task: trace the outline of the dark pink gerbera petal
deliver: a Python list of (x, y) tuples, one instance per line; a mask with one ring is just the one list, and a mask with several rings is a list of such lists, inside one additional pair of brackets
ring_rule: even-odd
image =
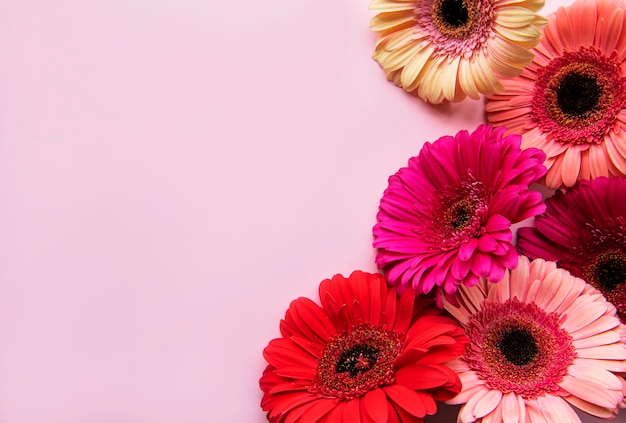
[(554, 196), (546, 200), (547, 212), (535, 218), (535, 228), (523, 228), (518, 231), (518, 250), (531, 258), (543, 258), (557, 262), (558, 266), (585, 280), (605, 295), (617, 308), (622, 319), (626, 317), (626, 179), (622, 177), (598, 178), (593, 181), (583, 181), (564, 192), (558, 190)]
[(544, 207), (539, 193), (531, 192), (528, 187), (545, 174), (544, 153), (535, 149), (521, 150), (519, 136), (504, 136), (504, 129), (481, 125), (472, 133), (461, 131), (455, 136), (445, 136), (434, 142), (425, 144), (417, 157), (410, 158), (407, 167), (401, 169), (389, 179), (389, 185), (381, 200), (377, 223), (374, 227), (374, 245), (378, 250), (376, 262), (400, 293), (411, 287), (418, 293), (429, 293), (435, 288), (438, 305), (443, 295), (453, 302), (458, 285), (473, 286), (481, 276), (493, 281), (501, 279), (506, 269), (514, 268), (517, 262), (517, 254), (511, 242), (512, 238), (511, 225), (543, 211)]

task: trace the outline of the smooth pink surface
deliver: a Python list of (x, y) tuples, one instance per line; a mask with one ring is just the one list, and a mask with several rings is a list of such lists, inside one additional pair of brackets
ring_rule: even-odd
[[(356, 269), (374, 271), (371, 229), (387, 178), (417, 153), (422, 143), (483, 122), (481, 101), (431, 108), (387, 82), (377, 64), (370, 59), (375, 38), (368, 28), (367, 1), (297, 0), (226, 2), (191, 0), (0, 0), (0, 315), (0, 421), (4, 423), (255, 423), (265, 422), (257, 381), (264, 367), (261, 350), (278, 332), (278, 323), (291, 300), (299, 296), (315, 297), (319, 280)], [(429, 422), (450, 422), (455, 409), (448, 408)]]

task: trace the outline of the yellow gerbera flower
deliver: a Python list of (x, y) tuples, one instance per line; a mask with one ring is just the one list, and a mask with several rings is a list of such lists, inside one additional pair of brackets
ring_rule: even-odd
[(541, 36), (541, 29), (548, 21), (535, 13), (543, 7), (544, 0), (372, 0), (369, 8), (377, 13), (370, 22), (371, 29), (380, 34), (373, 57), (385, 71), (390, 81), (428, 102), (436, 104), (445, 100), (457, 102), (468, 96), (477, 100), (481, 94), (491, 94), (504, 90), (499, 78), (510, 78), (519, 75), (525, 66), (531, 62), (533, 55), (529, 50), (539, 43)]

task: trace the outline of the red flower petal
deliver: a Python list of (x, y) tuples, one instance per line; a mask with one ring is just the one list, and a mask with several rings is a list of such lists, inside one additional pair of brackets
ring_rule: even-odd
[(458, 378), (453, 371), (452, 373), (449, 369), (442, 366), (440, 367), (420, 365), (415, 365), (404, 367), (398, 370), (396, 374), (396, 382), (401, 385), (405, 386), (410, 389), (417, 390), (425, 390), (443, 385), (454, 384)]
[(392, 385), (390, 386), (385, 386), (383, 389), (389, 398), (413, 416), (418, 417), (424, 417), (426, 414), (427, 404), (424, 403), (423, 398), (414, 391), (401, 385)]
[(410, 324), (413, 317), (413, 307), (415, 300), (416, 295), (414, 290), (407, 290), (400, 296), (397, 303), (396, 316), (394, 328), (398, 333), (402, 333), (406, 332)]
[(385, 394), (382, 389), (375, 389), (368, 392), (362, 399), (363, 408), (364, 408), (368, 416), (376, 423), (386, 423), (388, 418), (387, 401)]
[[(335, 332), (334, 327), (331, 321), (320, 307), (312, 301), (306, 298), (300, 298), (292, 302), (285, 316), (285, 320), (292, 327), (298, 330), (299, 333), (312, 340), (327, 341)], [(289, 333), (282, 336), (288, 336), (293, 334)]]

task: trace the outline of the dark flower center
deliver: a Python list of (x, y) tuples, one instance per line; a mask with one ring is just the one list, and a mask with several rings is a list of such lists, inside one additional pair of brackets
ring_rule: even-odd
[(573, 72), (564, 76), (556, 89), (556, 99), (559, 107), (563, 113), (574, 116), (580, 116), (595, 109), (601, 96), (601, 89), (595, 76)]
[(567, 373), (567, 369), (576, 356), (572, 338), (567, 331), (561, 328), (559, 316), (555, 313), (547, 313), (534, 303), (522, 303), (515, 297), (503, 303), (486, 301), (482, 304), (481, 309), (470, 316), (466, 332), (471, 341), (467, 346), (464, 358), (472, 369), (476, 371), (485, 382), (487, 387), (505, 392), (513, 392), (525, 398), (534, 398), (559, 389), (558, 384)]
[(358, 345), (347, 351), (340, 356), (336, 366), (336, 372), (338, 373), (347, 372), (351, 377), (355, 377), (358, 374), (370, 370), (376, 363), (380, 350), (368, 345)]
[(597, 272), (597, 277), (600, 284), (607, 290), (612, 290), (624, 282), (626, 275), (626, 264), (622, 258), (610, 257), (599, 266)]
[[(483, 8), (482, 1), (477, 2), (468, 0), (432, 0), (432, 4), (430, 12), (429, 22), (423, 22), (427, 25), (432, 25), (438, 34), (443, 35), (445, 39), (453, 39), (457, 41), (456, 45), (459, 47), (459, 42), (463, 44), (468, 41), (471, 45), (479, 43), (480, 36), (476, 32), (487, 32), (490, 26), (485, 20), (489, 21), (492, 18), (489, 12), (492, 9), (488, 7)], [(485, 13), (485, 16), (481, 16), (481, 11)]]
[(607, 57), (599, 50), (592, 47), (582, 47), (575, 51), (567, 51), (555, 58), (547, 65), (538, 69), (533, 96), (531, 118), (539, 123), (541, 130), (552, 140), (570, 144), (602, 143), (606, 135), (614, 126), (615, 119), (626, 104), (626, 79), (622, 75), (621, 63), (616, 54)]
[(522, 366), (532, 362), (536, 357), (539, 351), (535, 340), (531, 333), (525, 329), (511, 329), (504, 333), (502, 337), (497, 343), (497, 347), (504, 356), (507, 361), (517, 366)]
[(486, 211), (486, 192), (484, 184), (474, 179), (472, 175), (468, 175), (467, 179), (450, 185), (439, 190), (436, 194), (438, 201), (434, 203), (432, 227), (417, 236), (427, 237), (431, 242), (435, 238), (445, 246), (458, 245), (469, 237), (475, 236), (480, 230)]
[(604, 253), (598, 254), (594, 259), (588, 271), (585, 279), (597, 288), (606, 293), (613, 291), (622, 285), (626, 282), (626, 253), (619, 251), (612, 251)]
[(605, 208), (611, 206), (606, 210), (613, 210), (614, 217), (609, 217), (602, 221), (595, 219), (591, 222), (586, 223), (587, 228), (583, 231), (577, 245), (572, 246), (558, 261), (558, 266), (567, 270), (573, 275), (583, 279), (603, 294), (617, 309), (623, 323), (626, 323), (626, 216), (619, 214), (617, 205), (620, 200), (616, 198), (617, 191), (600, 191), (606, 198)]
[(416, 24), (423, 29), (424, 34), (436, 52), (437, 56), (461, 56), (467, 58), (471, 57), (474, 53), (482, 50), (493, 36), (494, 26), (497, 14), (494, 0), (425, 0), (416, 2), (416, 7), (414, 11)]
[(471, 219), (474, 214), (474, 210), (475, 206), (466, 199), (463, 199), (450, 206), (450, 207), (445, 214), (448, 221), (452, 228), (459, 230), (464, 228), (468, 223)]
[(442, 0), (440, 4), (439, 12), (441, 20), (447, 25), (453, 28), (458, 28), (468, 23), (469, 15), (467, 6), (463, 0)]
[(312, 384), (308, 390), (319, 395), (345, 399), (350, 399), (362, 396), (370, 390), (389, 383), (393, 380), (395, 369), (393, 363), (400, 353), (402, 348), (400, 337), (395, 331), (368, 324), (362, 324), (336, 336), (329, 341), (322, 352)]

